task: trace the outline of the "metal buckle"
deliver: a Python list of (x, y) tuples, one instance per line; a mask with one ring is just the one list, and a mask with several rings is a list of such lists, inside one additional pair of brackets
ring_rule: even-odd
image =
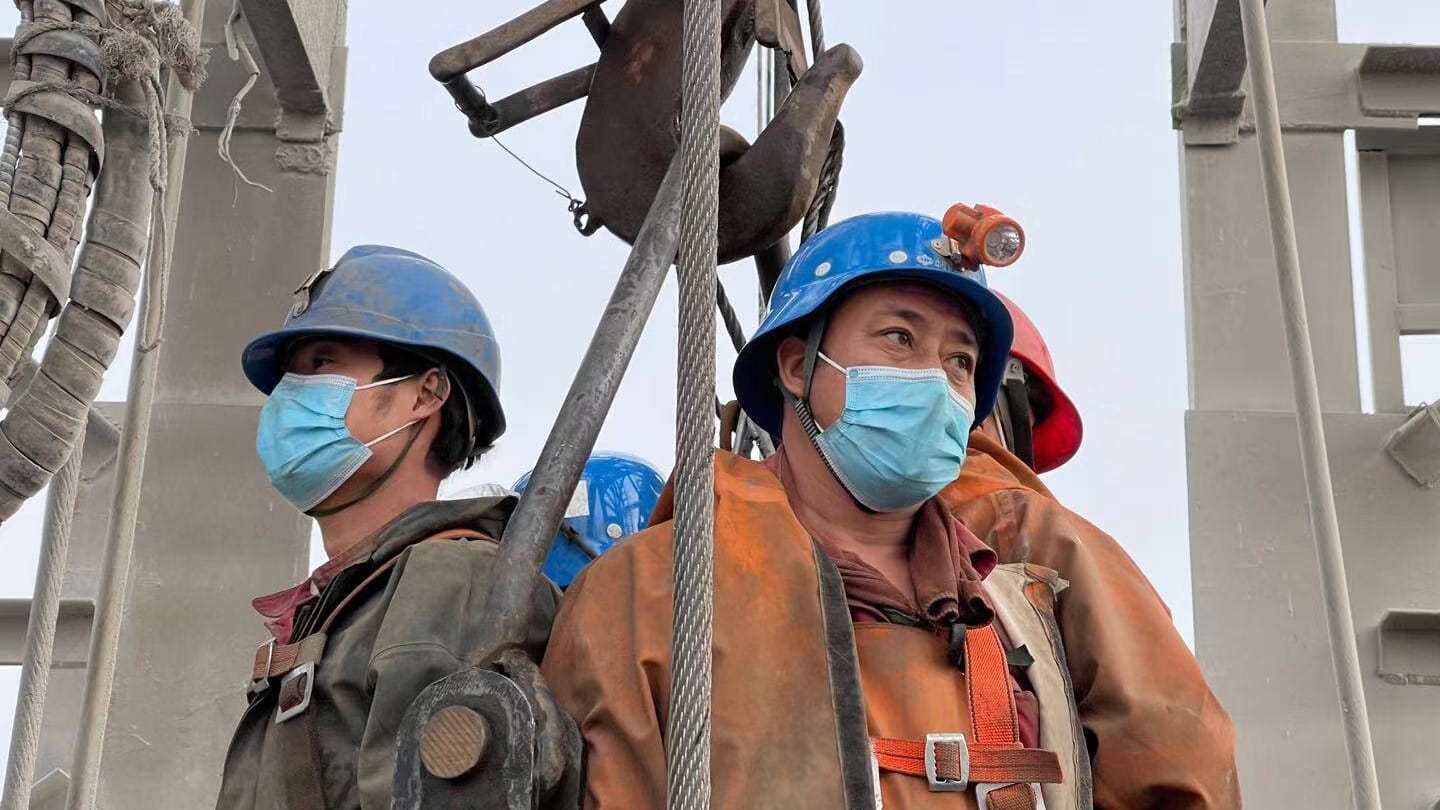
[[(977, 810), (988, 810), (988, 797), (993, 791), (1020, 783), (976, 783)], [(1035, 798), (1037, 810), (1045, 810), (1043, 799), (1033, 785), (1025, 784), (1026, 789), (1030, 791)]]
[(269, 686), (269, 680), (268, 675), (273, 662), (274, 651), (277, 644), (276, 639), (272, 638), (256, 646), (257, 653), (262, 647), (267, 650), (266, 663), (264, 669), (265, 675), (260, 678), (251, 681), (246, 690), (251, 696), (264, 692)]
[(298, 703), (288, 708), (278, 701), (275, 720), (277, 724), (283, 723), (292, 718), (302, 713), (309, 707), (314, 687), (314, 680), (315, 666), (314, 662), (306, 662), (287, 673), (281, 680), (279, 692), (280, 700), (283, 701), (287, 685), (303, 677), (305, 679), (302, 696)]
[[(924, 747), (924, 768), (930, 792), (955, 792), (964, 791), (968, 788), (969, 766), (968, 748), (964, 734), (958, 733), (937, 733), (926, 735)], [(956, 746), (959, 752), (960, 776), (958, 780), (940, 778), (937, 772), (936, 755), (936, 746), (939, 742)]]
[(1021, 382), (1025, 382), (1027, 378), (1022, 363), (1013, 357), (1007, 358), (1007, 363), (1003, 377), (1004, 381), (1016, 380)]
[(873, 794), (875, 810), (884, 810), (883, 799), (880, 780), (880, 769), (877, 755), (872, 741), (870, 749), (871, 783)]
[(297, 317), (307, 311), (313, 300), (312, 288), (321, 278), (333, 270), (333, 267), (322, 267), (305, 279), (293, 294), (292, 305), (287, 315), (287, 322)]

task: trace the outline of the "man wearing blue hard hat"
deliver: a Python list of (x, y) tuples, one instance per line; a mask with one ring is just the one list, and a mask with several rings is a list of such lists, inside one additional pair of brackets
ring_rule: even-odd
[[(436, 501), (440, 481), (483, 454), (505, 429), (499, 398), (499, 345), (480, 303), (460, 281), (429, 259), (395, 247), (357, 246), (300, 285), (283, 326), (256, 338), (243, 350), (242, 363), (247, 377), (268, 399), (260, 414), (257, 452), (275, 490), (318, 523), (328, 560), (303, 582), (252, 602), (272, 636), (255, 651), (248, 692), (249, 705), (230, 744), (218, 808), (387, 808), (391, 806), (397, 734), (403, 714), (424, 687), (468, 666), (475, 629), (497, 545), (515, 501), (513, 497)], [(526, 652), (540, 661), (555, 608), (555, 591), (539, 587)]]
[[(542, 566), (542, 573), (562, 590), (567, 588), (584, 567), (616, 545), (621, 540), (645, 528), (664, 488), (665, 479), (655, 467), (643, 459), (626, 453), (602, 451), (593, 453), (587, 460), (561, 527)], [(528, 472), (514, 484), (513, 491), (519, 495), (528, 489), (532, 473)]]
[[(1167, 781), (1173, 769), (1158, 766), (1153, 780), (1131, 758), (1146, 732), (1111, 722), (1096, 747), (1066, 652), (1057, 605), (1065, 574), (1024, 559), (1001, 565), (995, 552), (954, 517), (951, 496), (963, 470), (972, 428), (989, 415), (1000, 387), (1011, 340), (1012, 321), (975, 260), (977, 238), (990, 265), (1013, 262), (1022, 234), (993, 220), (964, 239), (933, 218), (908, 212), (858, 216), (824, 229), (799, 249), (777, 281), (769, 315), (735, 362), (734, 385), (741, 405), (756, 423), (782, 439), (780, 450), (763, 464), (723, 453), (716, 456), (711, 743), (712, 807), (921, 808), (1221, 807), (1227, 786)], [(586, 807), (661, 808), (666, 796), (665, 719), (669, 712), (673, 534), (668, 497), (661, 500), (653, 525), (588, 566), (565, 596), (543, 668), (557, 701), (574, 716), (586, 740)], [(1230, 728), (1202, 681), (1201, 693), (1164, 730), (1188, 729), (1202, 751)], [(1101, 786), (1090, 758), (1135, 770)], [(1125, 694), (1093, 714), (1130, 711)], [(1104, 632), (1125, 633), (1125, 616), (1111, 616)], [(1187, 752), (1168, 748), (1150, 753), (1161, 761)]]

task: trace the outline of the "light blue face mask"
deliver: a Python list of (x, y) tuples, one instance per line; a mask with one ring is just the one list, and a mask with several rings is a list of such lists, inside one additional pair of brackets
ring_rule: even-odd
[(846, 376), (844, 413), (830, 426), (814, 434), (814, 443), (842, 484), (859, 503), (877, 512), (899, 511), (923, 503), (956, 479), (965, 458), (968, 438), (974, 419), (973, 406), (954, 390), (942, 369), (909, 369), (881, 366), (840, 366), (821, 352), (819, 358)]
[(260, 413), (256, 445), (258, 454), (275, 489), (302, 512), (308, 512), (332, 494), (353, 475), (372, 455), (371, 447), (415, 424), (414, 420), (363, 444), (351, 434), (345, 424), (346, 413), (356, 391), (393, 384), (414, 376), (410, 375), (359, 385), (353, 378), (337, 374), (303, 375), (289, 373), (277, 384)]

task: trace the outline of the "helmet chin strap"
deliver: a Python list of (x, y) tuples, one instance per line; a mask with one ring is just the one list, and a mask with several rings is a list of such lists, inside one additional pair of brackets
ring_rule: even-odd
[[(343, 511), (372, 496), (395, 472), (408, 455), (429, 417), (414, 422), (415, 428), (410, 434), (400, 453), (384, 472), (370, 483), (355, 497), (339, 505), (322, 508), (313, 508), (304, 514), (315, 518), (331, 516)], [(379, 438), (382, 440), (394, 434), (393, 432)]]
[(861, 503), (846, 486), (819, 445), (818, 438), (822, 432), (814, 418), (809, 406), (809, 401), (813, 378), (821, 345), (828, 323), (828, 313), (820, 312), (812, 320), (807, 336), (803, 372), (803, 385), (802, 396), (795, 397), (782, 385), (777, 384), (785, 401), (790, 404), (810, 440), (811, 445), (833, 478), (850, 497), (857, 508), (868, 514), (878, 514), (878, 512)]
[(1019, 361), (1012, 357), (1008, 358), (1000, 395), (997, 400), (996, 416), (1007, 449), (1033, 470), (1035, 466), (1033, 444), (1032, 411), (1023, 367)]

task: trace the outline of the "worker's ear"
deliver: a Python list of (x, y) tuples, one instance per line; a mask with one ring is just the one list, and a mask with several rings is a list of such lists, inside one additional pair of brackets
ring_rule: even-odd
[(782, 339), (776, 348), (777, 374), (781, 386), (791, 397), (800, 398), (804, 390), (804, 374), (806, 342), (797, 336), (789, 336)]
[(442, 369), (433, 368), (420, 375), (420, 384), (415, 403), (412, 409), (412, 418), (418, 420), (426, 418), (440, 411), (451, 392), (449, 375)]

